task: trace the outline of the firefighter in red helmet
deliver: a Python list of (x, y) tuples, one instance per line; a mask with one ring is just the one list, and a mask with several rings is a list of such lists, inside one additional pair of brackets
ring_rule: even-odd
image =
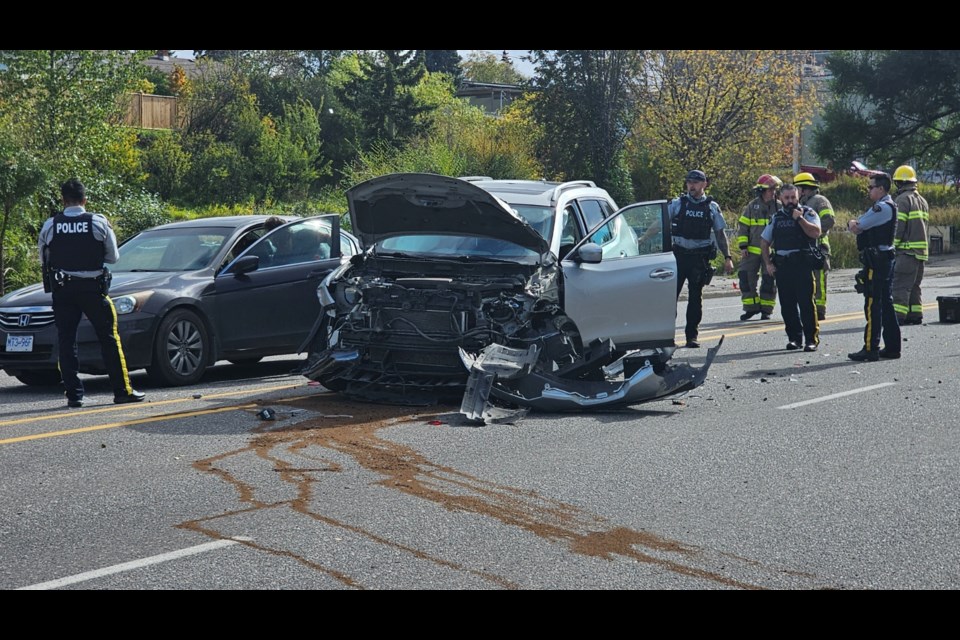
[(765, 320), (770, 318), (775, 306), (777, 295), (775, 280), (762, 267), (760, 242), (762, 232), (780, 206), (778, 195), (782, 182), (778, 177), (770, 174), (763, 174), (758, 179), (753, 191), (756, 197), (746, 205), (738, 222), (738, 245), (741, 251), (741, 259), (738, 272), (743, 311), (740, 319), (745, 321), (759, 314)]

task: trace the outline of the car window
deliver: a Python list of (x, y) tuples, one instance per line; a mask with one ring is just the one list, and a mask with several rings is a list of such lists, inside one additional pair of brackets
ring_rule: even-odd
[(564, 258), (569, 251), (582, 237), (582, 232), (579, 226), (575, 208), (572, 204), (568, 204), (564, 209), (562, 213), (562, 220), (561, 243), (559, 249), (560, 259)]
[(249, 231), (242, 235), (225, 257), (224, 264), (228, 263), (237, 257), (256, 242), (259, 238), (263, 236), (265, 232), (263, 228), (258, 228)]
[(341, 232), (340, 236), (341, 256), (350, 256), (356, 254), (356, 248), (349, 238)]
[[(588, 229), (592, 229), (601, 223), (607, 216), (601, 206), (600, 201), (592, 199), (583, 199), (578, 201), (579, 205), (584, 217), (585, 225)], [(610, 241), (613, 236), (613, 229), (605, 227), (599, 233), (594, 235), (594, 242), (602, 245)]]
[(297, 222), (277, 229), (265, 237), (248, 251), (248, 255), (259, 256), (261, 268), (273, 266), (281, 266), (328, 259), (331, 254), (331, 232), (329, 222), (310, 219)]
[(112, 272), (141, 271), (186, 271), (206, 268), (220, 249), (227, 237), (223, 229), (193, 228), (161, 229), (141, 233), (128, 240), (120, 247), (118, 261), (110, 267)]
[(662, 205), (658, 203), (649, 203), (627, 207), (621, 216), (634, 231), (638, 237), (640, 255), (646, 255), (664, 252), (664, 228), (662, 222)]
[(609, 220), (601, 227), (589, 234), (590, 241), (602, 246), (603, 260), (640, 256), (638, 245), (638, 237), (634, 231), (621, 215)]

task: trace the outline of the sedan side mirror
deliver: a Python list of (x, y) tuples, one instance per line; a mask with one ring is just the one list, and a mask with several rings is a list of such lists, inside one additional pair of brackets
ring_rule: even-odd
[(257, 270), (259, 267), (259, 256), (253, 255), (246, 255), (237, 259), (230, 270), (231, 273), (236, 276), (242, 275)]

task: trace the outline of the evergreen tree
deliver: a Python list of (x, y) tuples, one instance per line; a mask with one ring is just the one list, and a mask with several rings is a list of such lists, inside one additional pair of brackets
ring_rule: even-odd
[(463, 70), (461, 66), (462, 59), (456, 50), (423, 50), (426, 71), (433, 73), (445, 73), (451, 76), (455, 86), (459, 86), (463, 78)]
[(363, 53), (359, 55), (359, 67), (339, 89), (338, 94), (342, 103), (356, 115), (358, 127), (355, 133), (355, 140), (360, 150), (369, 149), (379, 143), (396, 147), (422, 131), (422, 120), (417, 117), (430, 110), (430, 106), (418, 104), (411, 90), (420, 82), (426, 71), (422, 54), (414, 50), (383, 50)]
[(960, 50), (867, 50), (836, 52), (827, 58), (827, 65), (833, 76), (830, 85), (834, 98), (824, 109), (822, 123), (814, 132), (813, 150), (819, 156), (832, 161), (835, 166), (847, 166), (852, 159), (863, 159), (873, 164), (891, 167), (909, 160), (927, 168), (960, 166)]
[(544, 130), (539, 146), (539, 155), (548, 173), (566, 179), (591, 179), (607, 189), (618, 200), (631, 201), (633, 196), (622, 164), (624, 145), (634, 118), (636, 103), (636, 86), (641, 68), (642, 52), (635, 50), (535, 50), (530, 53), (538, 71), (531, 84), (539, 91), (533, 101), (533, 118)]

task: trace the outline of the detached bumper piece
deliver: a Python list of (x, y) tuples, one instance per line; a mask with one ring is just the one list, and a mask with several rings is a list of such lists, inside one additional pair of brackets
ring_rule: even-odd
[(723, 341), (722, 337), (715, 347), (708, 349), (703, 367), (697, 368), (685, 363), (655, 366), (653, 360), (645, 360), (629, 354), (613, 365), (601, 368), (606, 378), (601, 380), (570, 379), (536, 369), (538, 351), (535, 345), (526, 350), (509, 348), (493, 343), (475, 357), (461, 351), (461, 358), (470, 373), (460, 412), (470, 420), (482, 420), (486, 423), (515, 421), (530, 409), (548, 412), (566, 412), (631, 405), (667, 398), (685, 393), (703, 384)]

